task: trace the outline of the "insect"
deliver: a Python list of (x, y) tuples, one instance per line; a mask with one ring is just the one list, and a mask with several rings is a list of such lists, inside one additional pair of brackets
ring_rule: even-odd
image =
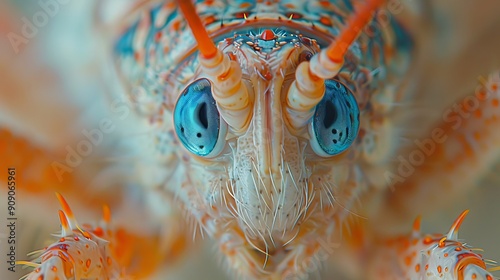
[[(49, 168), (44, 178), (30, 187), (27, 181), (20, 181), (28, 193), (37, 193), (41, 184), (45, 191), (56, 191), (62, 210), (58, 213), (62, 231), (54, 242), (38, 252), (32, 261), (17, 261), (17, 265), (34, 267), (25, 279), (147, 279), (166, 262), (174, 262), (189, 246), (193, 232), (213, 242), (232, 278), (265, 279), (307, 279), (312, 267), (343, 256), (363, 271), (359, 277), (377, 279), (494, 279), (481, 254), (458, 239), (458, 231), (468, 211), (462, 212), (446, 234), (428, 235), (420, 232), (419, 219), (404, 234), (386, 233), (379, 226), (415, 218), (425, 202), (431, 204), (442, 199), (434, 192), (458, 193), (466, 182), (476, 180), (475, 173), (465, 169), (485, 170), (493, 160), (497, 134), (495, 130), (500, 78), (495, 72), (486, 78), (474, 93), (457, 103), (458, 109), (445, 111), (443, 121), (435, 125), (428, 137), (419, 140), (416, 146), (397, 143), (403, 132), (394, 127), (408, 115), (403, 105), (413, 100), (408, 86), (415, 45), (411, 32), (382, 9), (384, 1), (363, 1), (234, 1), (197, 1), (195, 8), (186, 2), (146, 1), (132, 4), (130, 12), (116, 24), (103, 20), (96, 24), (104, 41), (109, 40), (95, 55), (113, 63), (100, 61), (98, 87), (109, 88), (107, 109), (115, 116), (95, 121), (97, 128), (82, 128), (82, 138), (52, 153), (26, 148), (18, 137), (4, 131), (5, 138), (30, 160), (16, 167), (25, 170), (36, 161)], [(81, 179), (100, 164), (92, 161), (94, 153), (101, 146), (140, 152), (139, 164), (123, 168), (120, 174), (131, 173), (124, 180), (109, 174), (89, 183)], [(132, 115), (134, 120), (121, 125), (140, 127), (148, 132), (123, 146), (116, 144), (109, 134)], [(71, 205), (81, 203), (90, 213), (105, 205), (101, 224), (79, 224), (78, 212)], [(112, 218), (111, 212), (130, 216), (132, 211), (140, 218)], [(106, 12), (106, 3), (116, 8), (110, 1), (96, 6)]]

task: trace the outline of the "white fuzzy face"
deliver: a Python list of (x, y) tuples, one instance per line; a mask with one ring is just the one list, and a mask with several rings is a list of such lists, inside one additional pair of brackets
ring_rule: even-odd
[[(161, 127), (156, 140), (160, 155), (168, 164), (164, 167), (168, 174), (162, 187), (167, 193), (174, 193), (180, 203), (206, 234), (216, 241), (226, 260), (235, 271), (259, 278), (265, 274), (305, 270), (309, 263), (319, 263), (317, 256), (326, 249), (330, 255), (330, 245), (325, 248), (326, 239), (337, 238), (358, 197), (370, 187), (383, 188), (386, 183), (384, 171), (388, 169), (388, 157), (399, 143), (393, 143), (399, 138), (388, 118), (392, 104), (399, 100), (398, 86), (386, 87), (386, 82), (397, 83), (394, 77), (405, 72), (408, 50), (394, 52), (395, 37), (407, 35), (390, 25), (384, 25), (382, 30), (361, 36), (350, 46), (339, 74), (334, 79), (325, 81), (325, 98), (314, 108), (302, 115), (298, 112), (290, 113), (288, 94), (300, 63), (308, 60), (332, 42), (346, 20), (352, 7), (345, 6), (346, 12), (340, 15), (337, 8), (330, 11), (335, 20), (326, 25), (320, 19), (327, 2), (303, 1), (314, 13), (306, 15), (286, 12), (288, 5), (268, 2), (256, 4), (259, 15), (246, 20), (247, 11), (227, 13), (222, 19), (216, 7), (200, 7), (199, 13), (219, 19), (206, 27), (220, 51), (241, 69), (241, 83), (248, 93), (250, 102), (250, 117), (242, 120), (241, 114), (225, 111), (220, 102), (219, 81), (214, 83), (197, 58), (197, 46), (189, 29), (179, 13), (175, 12), (162, 29), (161, 36), (140, 36), (148, 33), (146, 29), (132, 29), (119, 45), (124, 76), (138, 86), (146, 97), (138, 111), (147, 117), (148, 124), (158, 121)], [(236, 119), (245, 124), (243, 129), (231, 127)], [(131, 91), (132, 99), (140, 94)], [(230, 105), (238, 101), (225, 99)], [(134, 48), (143, 43), (144, 47)]]
[[(341, 163), (341, 159), (353, 154), (356, 148), (350, 147), (346, 153), (325, 158), (317, 155), (311, 147), (310, 142), (311, 134), (309, 126), (297, 131), (291, 128), (287, 122), (285, 98), (290, 85), (295, 78), (295, 70), (298, 64), (319, 51), (319, 47), (314, 40), (293, 40), (291, 35), (283, 33), (284, 43), (263, 41), (262, 45), (268, 44), (280, 46), (274, 50), (261, 48), (253, 41), (249, 44), (240, 40), (224, 41), (218, 46), (226, 55), (230, 54), (242, 67), (243, 81), (250, 94), (252, 102), (252, 118), (245, 131), (237, 133), (230, 128), (220, 129), (219, 133), (227, 132), (216, 145), (220, 150), (207, 157), (195, 155), (192, 151), (178, 150), (188, 167), (186, 174), (187, 180), (198, 192), (203, 199), (190, 209), (197, 217), (201, 208), (209, 209), (209, 216), (216, 220), (212, 235), (217, 236), (231, 228), (244, 235), (248, 246), (259, 252), (261, 259), (265, 258), (265, 252), (271, 255), (281, 251), (300, 234), (302, 224), (306, 224), (303, 228), (314, 231), (326, 230), (322, 223), (329, 224), (325, 216), (331, 216), (335, 203), (336, 186), (345, 186), (352, 163)], [(205, 76), (199, 68), (191, 80), (193, 85)], [(177, 133), (183, 134), (187, 126), (183, 123)], [(221, 127), (226, 126), (225, 121), (221, 118)], [(210, 123), (209, 119), (200, 122)]]

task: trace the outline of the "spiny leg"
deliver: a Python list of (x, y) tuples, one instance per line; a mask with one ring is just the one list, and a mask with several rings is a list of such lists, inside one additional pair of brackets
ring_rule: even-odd
[(488, 264), (479, 253), (480, 249), (471, 247), (458, 239), (458, 231), (469, 210), (465, 210), (455, 221), (446, 235), (438, 234), (424, 234), (420, 232), (420, 217), (416, 219), (411, 233), (393, 238), (376, 239), (371, 240), (372, 254), (369, 258), (367, 273), (366, 277), (370, 279), (467, 279), (490, 280), (496, 279), (491, 272), (497, 268), (486, 268)]
[(103, 208), (103, 217), (100, 223), (95, 226), (88, 224), (79, 225), (69, 205), (61, 195), (56, 193), (58, 199), (63, 210), (58, 212), (62, 229), (58, 240), (41, 250), (35, 251), (33, 255), (39, 255), (32, 261), (18, 261), (17, 265), (25, 265), (35, 268), (32, 272), (22, 278), (32, 280), (43, 279), (47, 280), (80, 279), (133, 279), (147, 277), (157, 269), (159, 265), (166, 261), (179, 256), (185, 248), (185, 240), (180, 236), (171, 247), (166, 249), (159, 245), (159, 239), (152, 236), (143, 236), (111, 223), (111, 213), (106, 204)]

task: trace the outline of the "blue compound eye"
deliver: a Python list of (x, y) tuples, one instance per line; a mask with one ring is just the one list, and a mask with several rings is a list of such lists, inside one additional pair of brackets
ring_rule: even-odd
[(224, 146), (224, 142), (227, 126), (221, 118), (214, 99), (212, 95), (211, 85), (209, 81), (203, 78), (195, 81), (188, 86), (181, 94), (178, 99), (174, 111), (174, 123), (176, 132), (178, 137), (184, 146), (192, 153), (198, 156), (207, 157), (215, 156), (221, 151)]
[(341, 83), (335, 80), (325, 80), (325, 95), (321, 102), (316, 106), (316, 110), (310, 128), (311, 139), (310, 142), (313, 149), (318, 155), (325, 157), (336, 155), (345, 151), (353, 142), (357, 136), (359, 128), (359, 108), (353, 95), (349, 89)]

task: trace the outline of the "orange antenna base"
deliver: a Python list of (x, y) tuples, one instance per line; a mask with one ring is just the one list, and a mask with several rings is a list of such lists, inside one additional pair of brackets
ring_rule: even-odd
[(329, 47), (317, 54), (311, 59), (311, 72), (319, 77), (326, 79), (330, 79), (337, 75), (343, 65), (345, 55), (352, 44), (360, 34), (365, 26), (371, 21), (373, 13), (382, 6), (385, 1), (383, 0), (367, 0), (366, 5), (362, 6), (348, 22), (341, 33)]
[(364, 27), (370, 22), (373, 12), (377, 10), (384, 2), (384, 0), (368, 0), (367, 4), (360, 9), (349, 21), (341, 33), (330, 46), (313, 56), (309, 62), (303, 62), (297, 67), (295, 75), (296, 79), (291, 85), (287, 94), (285, 115), (290, 128), (298, 132), (308, 124), (314, 113), (313, 109), (322, 99), (324, 95), (324, 80), (333, 78), (338, 74), (344, 63), (344, 57), (349, 47), (359, 35)]
[(228, 56), (216, 47), (209, 36), (196, 12), (191, 0), (176, 0), (185, 17), (198, 44), (200, 54), (199, 59), (203, 72), (213, 85), (213, 90), (212, 94), (217, 103), (219, 111), (222, 117), (232, 129), (234, 133), (243, 133), (249, 125), (252, 114), (252, 103), (247, 88), (241, 81), (242, 75), (242, 70), (239, 64), (235, 61), (231, 61)]

